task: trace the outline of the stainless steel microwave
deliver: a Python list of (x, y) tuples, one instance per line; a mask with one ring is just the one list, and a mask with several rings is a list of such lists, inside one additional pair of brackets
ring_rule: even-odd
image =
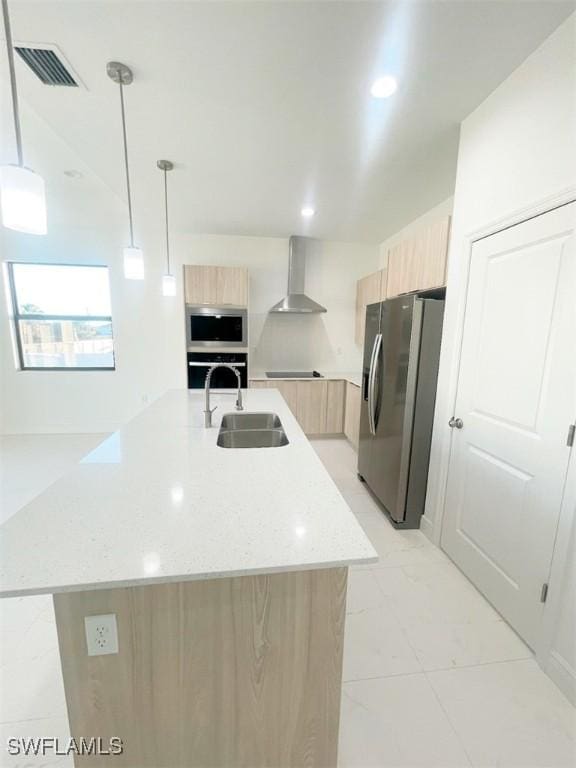
[(247, 309), (231, 308), (220, 308), (201, 306), (186, 305), (186, 325), (187, 345), (197, 347), (247, 347)]

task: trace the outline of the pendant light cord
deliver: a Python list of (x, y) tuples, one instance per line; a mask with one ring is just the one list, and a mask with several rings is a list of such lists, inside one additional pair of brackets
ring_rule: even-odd
[[(129, 218), (130, 236), (130, 241), (131, 247), (134, 247), (133, 216), (132, 211), (131, 192), (129, 170), (126, 124), (123, 88), (123, 84), (120, 78), (119, 86), (120, 90), (121, 113), (124, 151), (125, 168), (128, 205)], [(5, 3), (7, 0), (3, 0)]]
[(15, 137), (17, 153), (18, 166), (23, 167), (23, 156), (21, 131), (19, 115), (18, 100), (16, 82), (13, 46), (10, 22), (7, 0), (2, 0), (2, 7), (9, 69), (9, 73), (11, 89)]
[(166, 236), (166, 244), (167, 266), (167, 274), (170, 274), (170, 258), (169, 235), (168, 205), (168, 198), (167, 175), (167, 170), (168, 169), (164, 168), (164, 180), (165, 202), (165, 214)]

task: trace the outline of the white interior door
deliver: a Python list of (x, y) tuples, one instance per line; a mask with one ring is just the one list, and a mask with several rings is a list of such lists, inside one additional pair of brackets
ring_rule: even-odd
[(548, 577), (570, 453), (567, 442), (568, 430), (576, 415), (576, 294), (575, 241), (576, 203), (569, 204), (474, 243), (472, 250), (455, 417), (463, 419), (462, 429), (453, 428), (442, 545), (448, 554), (527, 642), (535, 648), (542, 615), (541, 590)]

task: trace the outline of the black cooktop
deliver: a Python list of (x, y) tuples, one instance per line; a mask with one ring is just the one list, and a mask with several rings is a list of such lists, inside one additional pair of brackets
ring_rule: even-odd
[(285, 371), (283, 372), (266, 372), (266, 376), (269, 378), (324, 378), (319, 372), (315, 371)]

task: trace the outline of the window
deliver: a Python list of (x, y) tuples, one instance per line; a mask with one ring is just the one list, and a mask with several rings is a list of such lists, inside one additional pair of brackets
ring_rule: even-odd
[(87, 266), (17, 263), (8, 263), (8, 271), (20, 365), (22, 369), (98, 369), (111, 370), (115, 368), (108, 269), (104, 266)]

